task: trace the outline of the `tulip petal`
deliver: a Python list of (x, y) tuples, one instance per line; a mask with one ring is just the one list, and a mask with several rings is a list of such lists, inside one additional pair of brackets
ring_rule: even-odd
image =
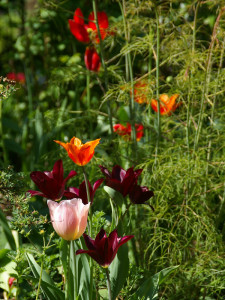
[(74, 19), (75, 23), (83, 25), (84, 23), (84, 17), (82, 12), (80, 8), (77, 8), (74, 13)]
[(63, 182), (63, 164), (61, 158), (60, 160), (56, 161), (53, 167), (53, 169), (52, 174), (54, 179), (60, 182)]
[(77, 40), (84, 43), (88, 43), (90, 41), (88, 33), (84, 25), (82, 25), (78, 23), (74, 22), (74, 20), (68, 19), (71, 33), (74, 35)]

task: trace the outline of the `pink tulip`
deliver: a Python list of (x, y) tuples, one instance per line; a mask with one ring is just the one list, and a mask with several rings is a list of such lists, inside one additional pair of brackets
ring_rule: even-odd
[(84, 205), (81, 199), (73, 199), (69, 200), (64, 200), (59, 203), (48, 199), (47, 203), (49, 208), (51, 221), (54, 229), (59, 236), (66, 240), (74, 240), (80, 238), (84, 232), (86, 228), (87, 224), (87, 220), (90, 203)]

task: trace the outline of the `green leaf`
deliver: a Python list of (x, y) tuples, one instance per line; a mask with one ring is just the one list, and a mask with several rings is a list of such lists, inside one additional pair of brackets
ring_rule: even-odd
[(112, 300), (116, 299), (117, 296), (121, 290), (125, 282), (128, 275), (129, 265), (128, 253), (128, 249), (127, 245), (124, 245), (119, 248), (117, 255), (112, 263), (109, 268), (110, 272), (110, 276), (112, 295)]
[(158, 299), (158, 294), (159, 286), (164, 282), (168, 275), (172, 273), (173, 271), (179, 267), (180, 266), (174, 266), (162, 270), (149, 278), (146, 280), (144, 282), (140, 287), (135, 293), (132, 297), (131, 300), (135, 300), (139, 299), (144, 300), (154, 300)]
[[(42, 290), (47, 298), (47, 299), (52, 300), (58, 299), (61, 300), (61, 299), (64, 300), (65, 298), (65, 296), (63, 292), (55, 286), (54, 282), (44, 269), (43, 271), (42, 274), (42, 279), (41, 286)], [(36, 278), (39, 280), (41, 272), (41, 268), (37, 263), (34, 258), (32, 254), (28, 253), (26, 253), (26, 256), (30, 267), (35, 278)]]
[(115, 190), (107, 186), (104, 186), (104, 189), (107, 193), (111, 199), (113, 199), (116, 204), (120, 207), (122, 207), (122, 205), (124, 202), (124, 196), (123, 198), (122, 194)]
[(7, 220), (2, 210), (0, 208), (0, 223), (3, 229), (3, 231), (5, 235), (11, 249), (15, 251), (16, 251), (16, 244), (10, 228), (8, 224)]

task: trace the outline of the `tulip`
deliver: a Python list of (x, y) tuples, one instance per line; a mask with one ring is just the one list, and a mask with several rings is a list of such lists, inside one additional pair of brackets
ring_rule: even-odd
[(81, 253), (86, 253), (91, 257), (100, 265), (105, 268), (107, 268), (111, 263), (115, 257), (120, 246), (127, 242), (132, 238), (135, 236), (131, 235), (122, 237), (118, 237), (117, 230), (112, 231), (108, 237), (107, 236), (105, 230), (101, 229), (94, 240), (89, 237), (88, 235), (84, 234), (83, 235), (88, 250), (85, 250), (81, 249), (76, 251), (76, 255), (83, 254)]
[(48, 198), (52, 200), (60, 200), (64, 194), (66, 182), (77, 174), (75, 171), (71, 171), (68, 176), (64, 179), (63, 178), (63, 164), (61, 159), (57, 161), (56, 161), (54, 165), (53, 170), (49, 172), (47, 171), (43, 172), (37, 171), (31, 172), (30, 176), (33, 181), (41, 191), (42, 192), (30, 190), (27, 191), (33, 196), (37, 196), (36, 195)]
[[(130, 140), (131, 138), (131, 134), (132, 130), (131, 125), (130, 123), (127, 123), (127, 126), (125, 126), (121, 124), (116, 124), (113, 126), (114, 132), (116, 132), (118, 135), (123, 136), (127, 139)], [(135, 124), (136, 134), (136, 140), (139, 141), (144, 134), (143, 128), (144, 130), (144, 128), (142, 124)]]
[(137, 179), (140, 174), (141, 174), (142, 170), (143, 169), (139, 169), (134, 171), (132, 166), (131, 168), (130, 168), (126, 171), (121, 167), (119, 165), (115, 165), (117, 166), (114, 166), (111, 173), (104, 167), (103, 166), (99, 166), (103, 174), (106, 178), (106, 185), (121, 193), (124, 197), (128, 195), (133, 187), (133, 186), (137, 184)]
[(95, 147), (99, 144), (100, 139), (97, 139), (93, 141), (87, 142), (84, 144), (82, 144), (81, 140), (75, 137), (73, 137), (70, 141), (69, 143), (64, 143), (60, 141), (55, 140), (53, 141), (64, 147), (64, 148), (67, 152), (69, 157), (74, 161), (74, 163), (80, 166), (83, 166), (87, 164), (92, 158), (94, 154)]
[[(64, 192), (64, 196), (68, 198), (69, 199), (75, 198), (79, 198), (82, 199), (83, 204), (88, 204), (87, 192), (86, 187), (85, 181), (84, 181), (80, 184), (79, 188), (72, 187), (68, 188), (69, 189)], [(91, 201), (91, 205), (92, 205), (94, 197), (96, 191), (103, 181), (105, 179), (101, 178), (94, 183), (93, 188), (92, 187), (89, 181), (88, 182), (90, 197)]]
[(59, 203), (50, 200), (46, 201), (49, 208), (51, 221), (54, 229), (59, 236), (66, 240), (74, 240), (80, 238), (86, 229), (88, 213), (90, 205), (89, 203), (85, 205), (83, 204), (81, 199), (72, 199), (70, 200), (64, 200)]
[(132, 189), (131, 189), (129, 193), (129, 197), (132, 203), (135, 204), (142, 204), (144, 203), (152, 197), (154, 196), (154, 195), (153, 191), (151, 191), (145, 186), (134, 185)]
[(100, 68), (101, 65), (100, 58), (94, 47), (87, 47), (85, 53), (84, 59), (85, 61), (86, 68), (91, 71), (98, 72)]
[(10, 290), (11, 289), (14, 281), (17, 279), (13, 277), (9, 277), (8, 282)]
[[(90, 41), (89, 33), (91, 33), (91, 39), (95, 41), (97, 43), (99, 43), (98, 32), (97, 34), (97, 29), (93, 11), (89, 16), (89, 23), (85, 25), (83, 13), (79, 7), (75, 11), (73, 20), (70, 19), (69, 22), (70, 30), (77, 40), (84, 43), (89, 43)], [(104, 40), (107, 34), (108, 25), (108, 18), (105, 12), (98, 12), (97, 15), (100, 31), (102, 41), (103, 40)]]
[(20, 72), (21, 73), (16, 73), (12, 72), (10, 73), (9, 73), (6, 75), (7, 79), (15, 81), (21, 84), (24, 84), (26, 80), (25, 78), (25, 74)]
[[(138, 81), (134, 86), (134, 101), (140, 104), (148, 103), (149, 102), (148, 97), (148, 85), (146, 81), (142, 80), (143, 81)], [(132, 92), (131, 90), (131, 94), (132, 96)]]
[[(165, 94), (162, 94), (159, 99), (160, 101), (160, 114), (163, 115), (168, 115), (168, 116), (172, 114), (182, 103), (176, 103), (176, 100), (179, 96), (179, 94), (176, 94), (172, 95), (169, 99), (169, 96)], [(152, 99), (151, 101), (151, 105), (152, 109), (156, 112), (158, 112), (158, 103), (156, 100)]]

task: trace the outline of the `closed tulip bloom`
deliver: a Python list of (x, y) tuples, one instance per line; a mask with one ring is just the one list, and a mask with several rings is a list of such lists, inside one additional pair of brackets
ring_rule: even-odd
[(59, 236), (66, 240), (74, 240), (80, 238), (86, 229), (88, 213), (90, 204), (84, 205), (81, 199), (72, 199), (70, 200), (64, 200), (59, 203), (49, 200), (47, 202), (49, 208), (51, 221), (54, 229)]
[(91, 71), (98, 72), (100, 68), (101, 65), (100, 58), (95, 48), (93, 47), (87, 47), (86, 49), (84, 58), (85, 62), (86, 68)]
[(118, 237), (117, 230), (112, 231), (108, 237), (107, 236), (105, 230), (101, 229), (94, 240), (89, 237), (88, 235), (84, 234), (83, 235), (88, 250), (85, 250), (81, 249), (76, 251), (76, 255), (86, 253), (91, 257), (100, 265), (103, 267), (107, 268), (111, 263), (115, 257), (120, 246), (127, 242), (132, 238), (135, 236), (131, 235), (122, 237)]
[[(83, 204), (87, 204), (88, 202), (86, 187), (85, 181), (84, 181), (80, 184), (79, 188), (71, 187), (70, 187), (64, 192), (64, 196), (68, 198), (69, 199), (75, 198), (79, 198), (82, 199)], [(103, 181), (105, 179), (101, 178), (94, 183), (93, 188), (91, 185), (89, 181), (88, 182), (90, 197), (91, 201), (91, 205), (92, 205), (94, 197), (96, 191)]]
[(29, 193), (33, 196), (40, 196), (45, 197), (52, 200), (60, 200), (64, 194), (66, 182), (77, 174), (75, 171), (71, 171), (68, 176), (64, 179), (63, 176), (63, 164), (61, 159), (55, 162), (55, 163), (52, 171), (44, 171), (46, 172), (35, 171), (30, 174), (30, 177), (40, 190), (41, 191), (28, 190)]
[(64, 147), (64, 148), (67, 152), (69, 157), (74, 161), (74, 163), (80, 166), (83, 166), (87, 164), (92, 158), (94, 154), (95, 148), (99, 143), (100, 139), (97, 139), (93, 141), (87, 142), (84, 144), (82, 144), (81, 140), (75, 137), (73, 137), (68, 144), (60, 141), (55, 140), (55, 142), (59, 144)]

